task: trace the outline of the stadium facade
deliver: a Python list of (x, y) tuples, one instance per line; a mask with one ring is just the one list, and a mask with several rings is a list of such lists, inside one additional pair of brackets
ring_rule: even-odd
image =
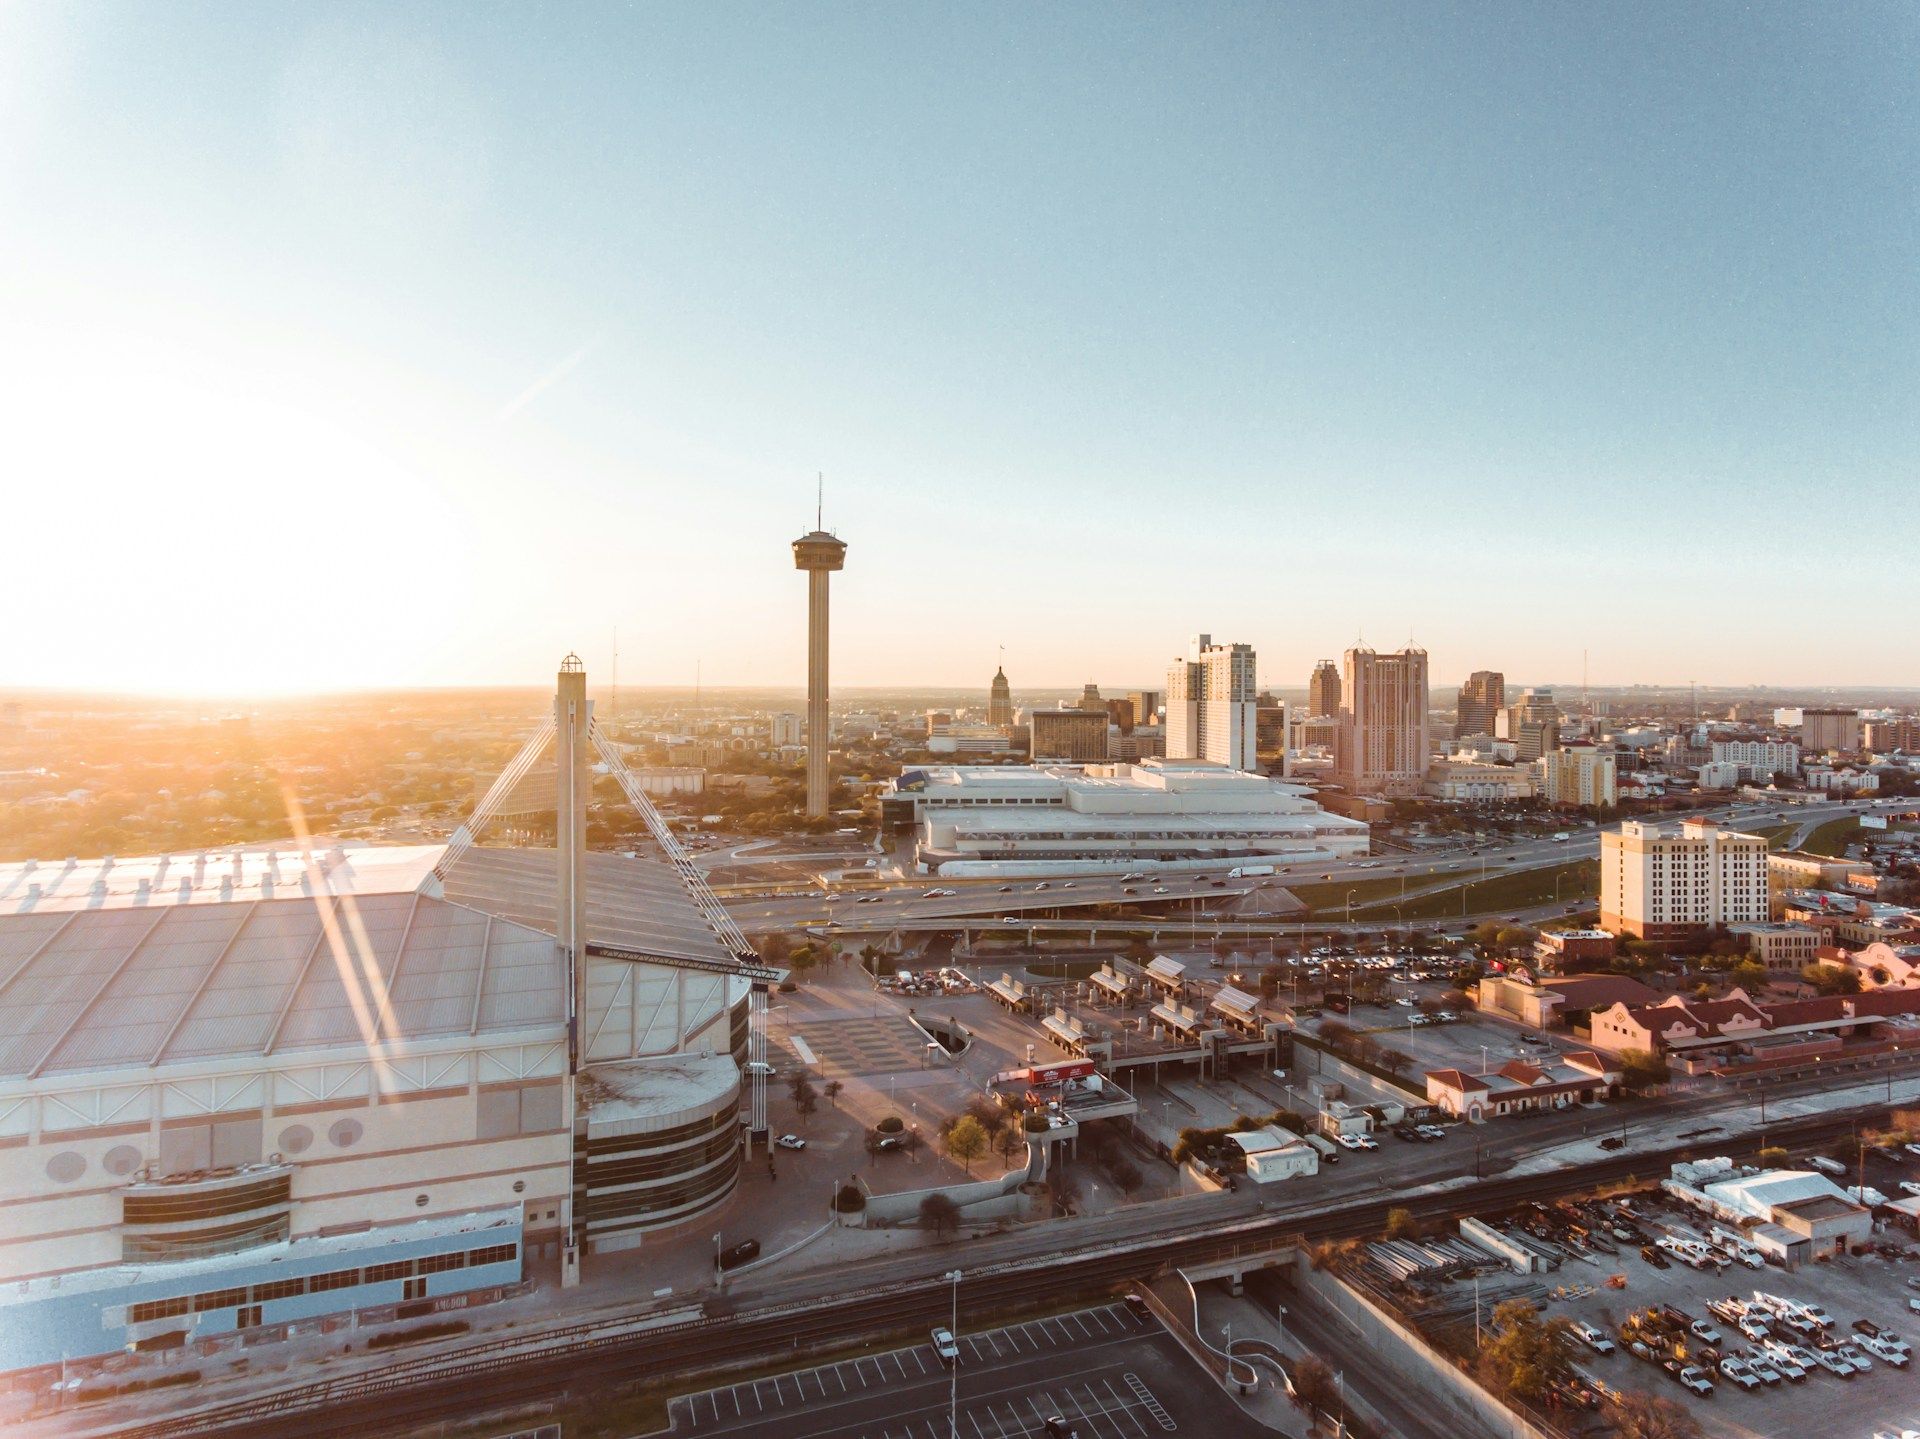
[[(489, 793), (497, 801), (546, 755), (553, 756), (555, 847), (487, 849), (472, 842), (491, 819), (487, 800), (449, 846), (268, 849), (0, 865), (0, 1371), (64, 1363), (129, 1350), (176, 1347), (243, 1331), (265, 1336), (348, 1313), (387, 1319), (500, 1297), (529, 1281), (528, 1261), (552, 1261), (563, 1283), (577, 1278), (582, 1257), (660, 1237), (709, 1215), (732, 1195), (749, 1135), (764, 1131), (764, 1079), (741, 1111), (743, 1071), (760, 1040), (749, 1014), (755, 991), (781, 975), (759, 964), (593, 726), (582, 673), (575, 660), (562, 670), (554, 714)], [(655, 828), (668, 862), (585, 852), (589, 756), (597, 752)]]

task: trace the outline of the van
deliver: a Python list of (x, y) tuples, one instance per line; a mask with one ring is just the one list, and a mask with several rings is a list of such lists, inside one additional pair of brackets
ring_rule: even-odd
[(1843, 1176), (1848, 1172), (1845, 1165), (1826, 1156), (1814, 1155), (1806, 1157), (1805, 1162), (1821, 1172), (1834, 1176)]

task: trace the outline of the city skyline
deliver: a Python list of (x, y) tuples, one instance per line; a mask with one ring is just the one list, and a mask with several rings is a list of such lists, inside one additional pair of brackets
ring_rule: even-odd
[[(1000, 12), (990, 20), (845, 11), (777, 19), (732, 9), (470, 18), (454, 7), (292, 12), (101, 4), (0, 13), (1, 196), (0, 381), (13, 403), (0, 468), (25, 479), (9, 521), (21, 544), (0, 587), (14, 624), (0, 684), (166, 694), (259, 694), (509, 682), (576, 648), (604, 672), (614, 629), (632, 682), (800, 683), (807, 659), (801, 584), (784, 557), (826, 471), (826, 519), (863, 557), (836, 585), (835, 676), (842, 685), (970, 683), (1004, 641), (1019, 673), (1148, 682), (1202, 625), (1243, 637), (1287, 683), (1353, 642), (1427, 648), (1439, 677), (1484, 668), (1618, 684), (1920, 685), (1920, 652), (1791, 600), (1815, 540), (1755, 498), (1833, 497), (1897, 552), (1915, 533), (1905, 490), (1920, 461), (1920, 316), (1913, 306), (1916, 28), (1899, 12), (1724, 12), (1319, 14)], [(1847, 582), (1863, 614), (1911, 613), (1911, 570), (1865, 563)], [(1112, 582), (1150, 577), (1125, 626), (1112, 624)], [(1765, 623), (1688, 624), (1749, 597)], [(933, 645), (919, 599), (952, 593)]]

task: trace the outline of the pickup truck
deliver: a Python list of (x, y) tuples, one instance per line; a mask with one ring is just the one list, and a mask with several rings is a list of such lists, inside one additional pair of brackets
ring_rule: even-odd
[(1719, 1361), (1718, 1370), (1721, 1377), (1743, 1389), (1749, 1391), (1760, 1387), (1761, 1382), (1744, 1361), (1736, 1357), (1728, 1356)]

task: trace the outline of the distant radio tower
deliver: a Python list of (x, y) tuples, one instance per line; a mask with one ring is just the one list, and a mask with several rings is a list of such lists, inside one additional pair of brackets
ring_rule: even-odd
[(618, 630), (615, 624), (613, 632), (612, 657), (610, 671), (609, 717), (610, 725), (618, 721), (618, 681), (617, 677), (618, 657)]

